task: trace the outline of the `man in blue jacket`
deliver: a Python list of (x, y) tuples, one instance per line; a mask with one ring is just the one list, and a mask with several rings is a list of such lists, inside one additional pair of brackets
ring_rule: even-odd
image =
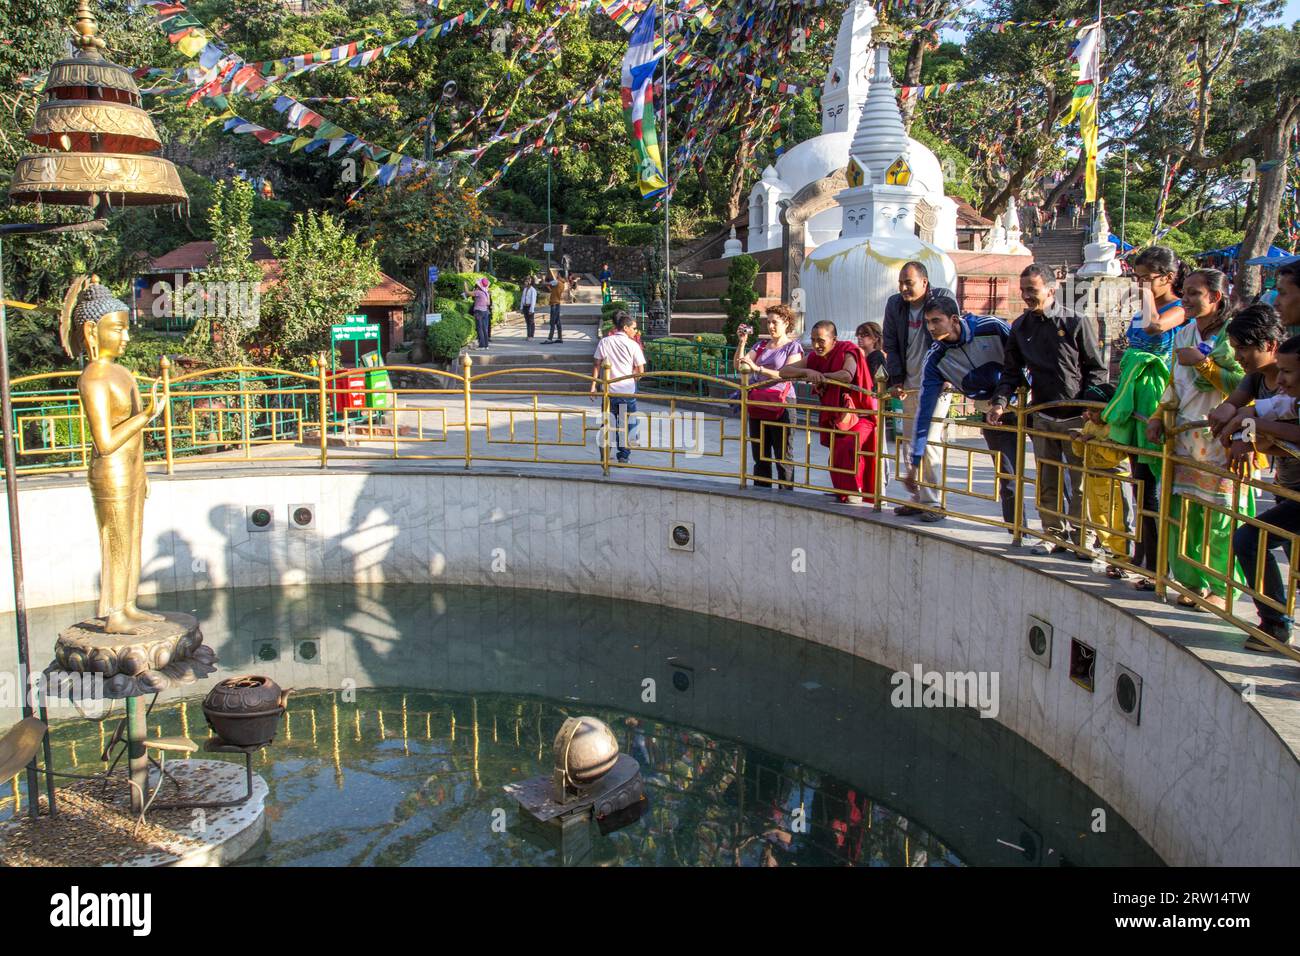
[[(893, 397), (903, 399), (899, 453), (905, 456), (915, 441), (916, 412), (924, 360), (932, 342), (923, 313), (926, 302), (934, 297), (943, 296), (956, 300), (955, 294), (945, 288), (931, 288), (926, 267), (921, 262), (912, 261), (905, 264), (899, 274), (899, 292), (887, 300), (882, 327), (888, 379)], [(922, 476), (929, 485), (936, 485), (942, 460), (942, 449), (934, 447), (924, 456)], [(939, 442), (942, 437), (942, 421), (947, 416), (949, 397), (941, 397), (933, 409), (940, 422), (931, 422), (926, 431), (929, 442)], [(918, 504), (937, 506), (939, 498), (936, 488), (918, 484), (911, 497)], [(939, 514), (911, 505), (904, 505), (895, 510), (901, 516), (934, 515), (926, 520), (939, 520)]]
[[(994, 397), (1003, 373), (1005, 345), (1011, 333), (1009, 324), (1000, 318), (962, 313), (956, 300), (947, 295), (930, 298), (924, 309), (926, 326), (933, 342), (924, 359), (914, 429), (916, 439), (912, 446), (910, 465), (903, 482), (913, 493), (919, 487), (916, 478), (927, 449), (927, 430), (921, 425), (933, 418), (946, 385), (979, 403), (986, 403)], [(999, 493), (1004, 522), (1014, 522), (1014, 483), (1016, 459), (1016, 437), (1014, 432), (984, 428), (982, 434), (997, 466)], [(927, 513), (921, 520), (932, 520)]]

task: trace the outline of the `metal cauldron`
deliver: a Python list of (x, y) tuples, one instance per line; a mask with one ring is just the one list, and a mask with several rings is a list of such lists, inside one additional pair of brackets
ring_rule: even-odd
[(273, 740), (291, 690), (282, 690), (271, 678), (255, 675), (227, 678), (214, 686), (203, 702), (202, 708), (211, 730), (226, 743), (235, 746), (248, 747), (268, 744)]

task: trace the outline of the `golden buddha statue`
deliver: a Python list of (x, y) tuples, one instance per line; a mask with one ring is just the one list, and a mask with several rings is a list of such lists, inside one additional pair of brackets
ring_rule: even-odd
[(79, 279), (65, 300), (61, 332), (65, 349), (74, 356), (84, 354), (88, 360), (78, 380), (78, 389), (93, 444), (88, 476), (99, 531), (102, 572), (97, 616), (104, 619), (104, 632), (115, 634), (139, 634), (143, 624), (164, 621), (163, 616), (141, 610), (136, 603), (140, 575), (143, 511), (147, 490), (143, 430), (161, 409), (157, 385), (152, 392), (150, 408), (145, 411), (134, 375), (116, 362), (129, 342), (129, 309), (92, 276), (87, 284)]

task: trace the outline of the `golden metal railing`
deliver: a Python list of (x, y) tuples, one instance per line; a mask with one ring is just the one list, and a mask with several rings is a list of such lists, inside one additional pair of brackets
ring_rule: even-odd
[[(165, 359), (158, 378), (137, 375), (144, 401), (156, 385), (161, 393), (159, 417), (144, 431), (152, 464), (166, 472), (242, 462), (344, 464), (372, 461), (413, 461), (599, 467), (604, 475), (623, 470), (736, 480), (742, 489), (755, 479), (751, 467), (760, 461), (772, 468), (771, 485), (841, 495), (832, 480), (855, 471), (836, 467), (813, 445), (836, 430), (818, 425), (823, 404), (755, 402), (748, 386), (698, 373), (675, 371), (641, 375), (636, 399), (656, 410), (610, 415), (621, 379), (546, 368), (507, 368), (474, 374), (471, 356), (463, 355), (459, 372), (397, 366), (385, 370), (417, 385), (353, 388), (320, 355), (311, 374), (250, 366), (213, 369), (173, 376)], [(1098, 445), (1159, 460), (1159, 509), (1154, 515), (1142, 511), (1140, 481), (1059, 459), (1036, 459), (1032, 475), (1026, 467), (1034, 438), (1069, 438), (1031, 424), (1030, 418), (1064, 403), (1027, 407), (1024, 393), (997, 427), (973, 420), (945, 420), (950, 427), (968, 426), (1015, 436), (1015, 475), (1002, 472), (999, 455), (982, 442), (965, 444), (941, 435), (932, 445), (942, 450), (940, 475), (919, 481), (939, 497), (935, 506), (892, 495), (885, 485), (885, 464), (892, 459), (897, 476), (905, 471), (898, 440), (888, 452), (880, 438), (888, 422), (902, 420), (880, 394), (876, 410), (848, 409), (874, 423), (874, 447), (859, 452), (873, 458), (874, 491), (863, 492), (877, 512), (887, 504), (904, 504), (1008, 532), (1017, 546), (1028, 536), (1078, 552), (1078, 541), (1028, 524), (1028, 502), (1033, 501), (1040, 516), (1071, 523), (1086, 537), (1111, 532), (1132, 546), (1141, 539), (1143, 514), (1158, 520), (1157, 561), (1154, 573), (1117, 554), (1109, 562), (1152, 581), (1159, 598), (1170, 590), (1240, 628), (1271, 648), (1299, 662), (1300, 654), (1233, 612), (1234, 594), (1256, 599), (1290, 617), (1294, 611), (1300, 536), (1242, 513), (1242, 503), (1267, 490), (1278, 500), (1300, 500), (1300, 495), (1254, 476), (1246, 478), (1174, 454), (1176, 436), (1200, 424), (1167, 425), (1159, 452), (1098, 441)], [(1233, 481), (1231, 503), (1200, 502), (1234, 530), (1246, 523), (1286, 542), (1285, 602), (1263, 594), (1264, 548), (1245, 581), (1188, 556), (1186, 521), (1175, 522), (1174, 469), (1189, 468)], [(86, 468), (90, 451), (73, 372), (23, 377), (12, 383), (21, 474), (65, 474)], [(1037, 501), (1044, 465), (1109, 482), (1113, 495), (1132, 488), (1134, 527), (1116, 529), (1080, 504), (1071, 518), (1060, 480), (1053, 501)], [(1177, 580), (1170, 570), (1172, 554), (1227, 593), (1223, 609)], [(650, 392), (658, 378), (699, 379), (703, 397)], [(961, 502), (1000, 506), (1001, 480), (1010, 480), (1015, 496), (1012, 521)], [(774, 428), (790, 429), (787, 458), (763, 454), (764, 432)], [(790, 421), (762, 421), (757, 442), (749, 437), (750, 420), (756, 408), (779, 408)], [(513, 380), (541, 374), (572, 382), (573, 388), (510, 387)], [(611, 446), (622, 443), (639, 457), (624, 463), (611, 454)], [(649, 441), (631, 441), (632, 417), (650, 432)], [(462, 432), (463, 448), (451, 450), (456, 429)], [(1069, 408), (1101, 408), (1097, 403), (1070, 402)], [(1229, 537), (1227, 568), (1236, 567)], [(1208, 530), (1198, 550), (1208, 554)], [(992, 469), (977, 463), (988, 455)]]

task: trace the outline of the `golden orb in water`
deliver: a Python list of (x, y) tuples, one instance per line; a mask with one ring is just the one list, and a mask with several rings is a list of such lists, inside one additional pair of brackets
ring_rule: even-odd
[(618, 759), (619, 749), (617, 739), (605, 723), (593, 717), (584, 716), (566, 719), (554, 741), (554, 768), (562, 772), (573, 784), (584, 785), (591, 784), (613, 769)]

